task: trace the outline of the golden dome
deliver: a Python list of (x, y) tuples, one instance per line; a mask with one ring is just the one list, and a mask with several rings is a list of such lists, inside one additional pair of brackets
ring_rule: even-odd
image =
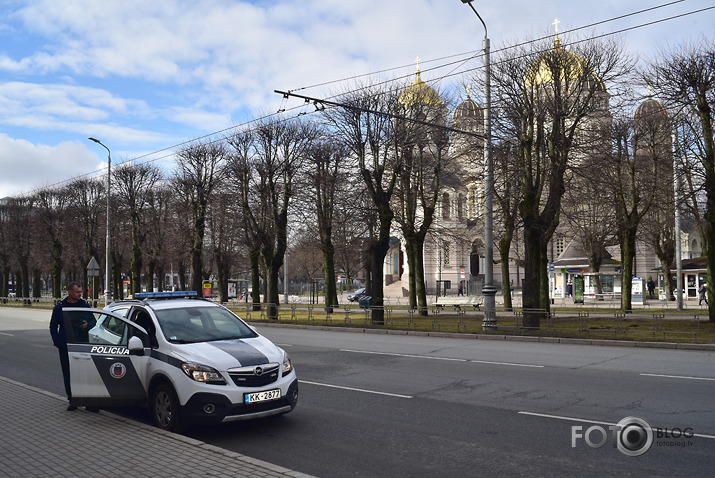
[(458, 105), (454, 112), (452, 116), (454, 120), (471, 119), (483, 121), (483, 112), (481, 107), (474, 101), (469, 97), (467, 99)]
[(606, 92), (606, 87), (602, 80), (595, 75), (583, 57), (561, 47), (558, 36), (555, 41), (554, 49), (547, 52), (542, 55), (529, 67), (524, 81), (527, 86), (532, 86), (549, 85), (554, 83), (553, 72), (558, 71), (561, 77), (563, 83), (572, 83), (580, 82), (586, 76), (585, 84), (589, 89), (594, 86), (596, 90)]
[(668, 114), (664, 106), (656, 100), (649, 98), (639, 105), (634, 115), (634, 120), (664, 119), (668, 120)]
[(420, 75), (420, 71), (418, 68), (416, 75), (416, 79), (411, 85), (401, 92), (398, 98), (398, 103), (402, 106), (409, 108), (413, 107), (417, 104), (431, 106), (443, 106), (444, 104), (439, 94), (431, 87), (421, 80)]

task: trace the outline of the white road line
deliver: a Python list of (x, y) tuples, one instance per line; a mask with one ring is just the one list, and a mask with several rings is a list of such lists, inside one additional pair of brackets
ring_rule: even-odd
[(671, 378), (683, 379), (698, 380), (711, 381), (715, 381), (715, 378), (700, 377), (686, 376), (680, 376), (670, 375), (656, 374), (642, 373), (639, 375), (644, 376), (658, 377)]
[(521, 367), (544, 368), (544, 365), (521, 364), (491, 361), (472, 360), (453, 358), (418, 355), (393, 353), (369, 351), (363, 351), (347, 349), (340, 349), (344, 352), (381, 355), (394, 356), (401, 357), (426, 359), (448, 361), (466, 362), (498, 365), (517, 366)]
[(399, 398), (409, 399), (413, 398), (412, 396), (402, 395), (384, 392), (362, 389), (355, 388), (321, 383), (307, 381), (303, 380), (299, 380), (300, 384), (306, 384), (326, 387), (359, 392), (389, 396)]
[(12, 337), (15, 335), (7, 333), (0, 332), (0, 335), (4, 335)]
[[(616, 423), (604, 422), (600, 421), (592, 420), (561, 416), (531, 412), (523, 411), (519, 411), (518, 414), (548, 418), (567, 421), (571, 421), (585, 423), (589, 423), (601, 425), (614, 426), (618, 424)], [(711, 439), (715, 439), (715, 436), (710, 435), (700, 434), (694, 433), (693, 436), (703, 438)]]
[(511, 363), (500, 362), (486, 361), (476, 360), (472, 360), (469, 362), (476, 363), (491, 364), (498, 365), (515, 366), (520, 367), (543, 368), (545, 367), (542, 365), (527, 364)]
[(467, 362), (467, 359), (446, 358), (442, 357), (438, 357), (419, 355), (404, 354), (392, 353), (369, 351), (364, 351), (345, 349), (340, 350), (344, 352), (356, 353), (369, 354), (382, 355), (403, 357), (412, 358), (419, 358), (437, 360), (450, 361)]

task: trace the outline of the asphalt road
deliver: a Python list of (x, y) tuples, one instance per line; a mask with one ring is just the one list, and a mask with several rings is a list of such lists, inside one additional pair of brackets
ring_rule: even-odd
[[(259, 331), (291, 353), (301, 384), (297, 410), (283, 417), (191, 430), (189, 435), (227, 449), (320, 477), (473, 476), (610, 476), (712, 476), (715, 453), (715, 353), (626, 347), (605, 347), (276, 328), (259, 326)], [(47, 330), (50, 312), (0, 308), (0, 375), (60, 394), (63, 390), (59, 367)], [(601, 441), (600, 431), (626, 417), (640, 417), (655, 429), (652, 447), (642, 456), (630, 457), (617, 450), (610, 431), (604, 447), (590, 448), (579, 434), (594, 426), (588, 438), (593, 442)], [(671, 435), (690, 435), (673, 437), (658, 436), (658, 429)], [(135, 412), (137, 419), (144, 419), (142, 412)]]

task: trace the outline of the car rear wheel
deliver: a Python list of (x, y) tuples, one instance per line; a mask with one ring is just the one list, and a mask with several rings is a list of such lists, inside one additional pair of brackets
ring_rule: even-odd
[(175, 392), (171, 386), (167, 384), (160, 384), (155, 389), (152, 395), (151, 404), (151, 410), (153, 419), (157, 427), (169, 431), (178, 433), (182, 431), (184, 427), (178, 398)]

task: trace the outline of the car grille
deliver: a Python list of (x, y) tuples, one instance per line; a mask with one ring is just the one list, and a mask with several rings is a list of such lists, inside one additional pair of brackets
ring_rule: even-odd
[[(242, 387), (262, 387), (274, 382), (278, 379), (279, 373), (279, 365), (270, 365), (272, 366), (256, 367), (248, 370), (229, 372), (229, 375), (237, 386)], [(254, 372), (260, 367), (262, 372), (259, 376)]]

